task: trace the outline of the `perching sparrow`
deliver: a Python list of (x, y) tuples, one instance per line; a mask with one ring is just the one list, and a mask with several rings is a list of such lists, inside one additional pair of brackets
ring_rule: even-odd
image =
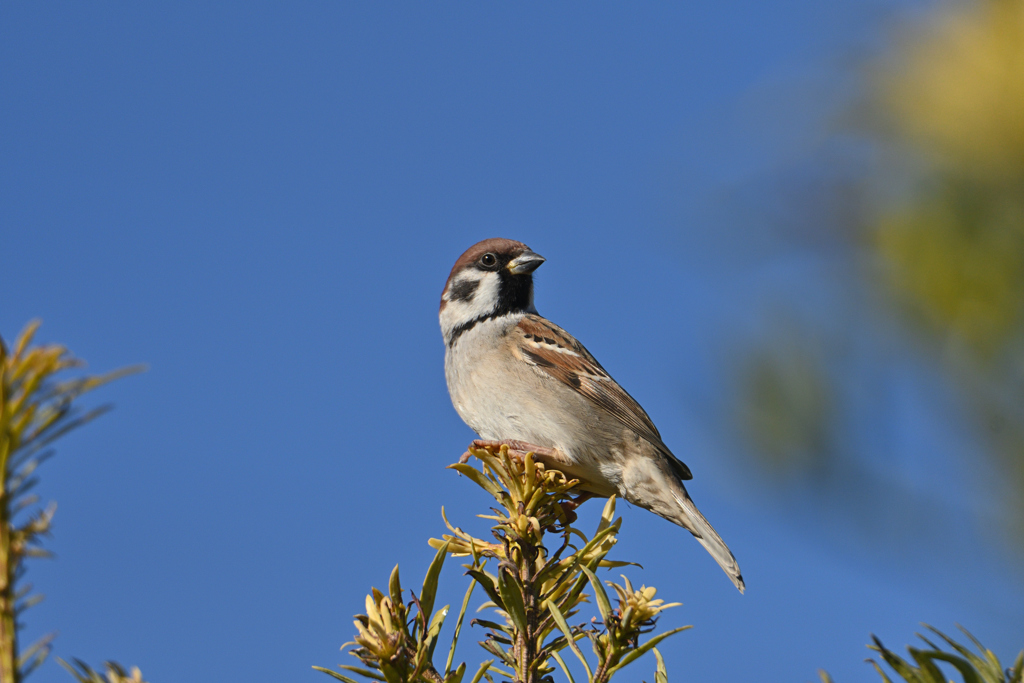
[(533, 271), (546, 260), (518, 241), (490, 238), (471, 247), (455, 263), (442, 294), (439, 317), (446, 347), (445, 370), (450, 396), (459, 415), (484, 440), (505, 442), (518, 451), (535, 451), (538, 460), (580, 481), (581, 490), (603, 498), (616, 494), (635, 505), (649, 510), (690, 531), (714, 558), (742, 593), (745, 587), (737, 562), (728, 547), (695, 506), (681, 481), (693, 478), (688, 467), (671, 453), (648, 415), (575, 338), (538, 314), (533, 302)]

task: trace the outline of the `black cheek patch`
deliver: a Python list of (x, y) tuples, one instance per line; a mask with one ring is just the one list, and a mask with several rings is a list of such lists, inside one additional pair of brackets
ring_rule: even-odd
[(468, 301), (472, 300), (480, 283), (478, 280), (473, 280), (466, 279), (456, 282), (452, 287), (449, 294), (449, 299), (453, 301)]

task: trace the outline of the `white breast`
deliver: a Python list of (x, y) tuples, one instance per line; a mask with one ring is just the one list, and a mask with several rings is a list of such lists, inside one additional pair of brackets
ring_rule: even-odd
[(446, 354), (445, 370), (450, 395), (454, 406), (461, 417), (482, 439), (517, 440), (558, 449), (574, 463), (606, 464), (621, 436), (622, 427), (579, 394), (541, 370), (515, 357), (511, 351), (510, 335), (523, 314), (513, 314), (482, 322), (460, 336)]

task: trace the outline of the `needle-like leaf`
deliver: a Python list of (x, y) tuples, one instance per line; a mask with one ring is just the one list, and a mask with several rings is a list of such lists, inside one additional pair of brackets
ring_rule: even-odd
[(658, 644), (667, 638), (675, 634), (692, 628), (692, 626), (682, 626), (657, 635), (653, 637), (647, 642), (625, 655), (616, 666), (611, 668), (609, 678), (623, 668), (652, 649)]
[(553, 652), (551, 656), (559, 665), (570, 683), (575, 683), (574, 679), (570, 671), (558, 652)]
[(586, 575), (595, 593), (595, 598), (603, 621), (607, 624), (612, 613), (612, 608), (606, 592), (600, 581), (593, 572), (585, 566), (580, 568)]
[(528, 633), (528, 623), (526, 615), (525, 605), (520, 587), (510, 571), (502, 567), (498, 573), (498, 590), (506, 611), (513, 623), (520, 632)]
[(664, 660), (659, 650), (655, 647), (653, 650), (657, 663), (657, 667), (655, 677), (655, 683), (668, 683), (667, 672)]
[(545, 601), (545, 606), (560, 629), (566, 636), (568, 646), (572, 649), (585, 668), (589, 682), (593, 682), (593, 673), (585, 657), (575, 641), (573, 630), (569, 626), (564, 617), (557, 607), (551, 600)]
[(465, 594), (455, 626), (451, 644), (445, 665), (444, 676), (447, 677), (451, 670), (452, 665), (457, 644), (465, 615), (467, 611), (470, 599), (477, 582), (471, 580)]
[(478, 683), (485, 675), (488, 670), (494, 662), (494, 660), (486, 660), (481, 663), (479, 668), (477, 672), (472, 679), (471, 683)]
[[(324, 673), (344, 683), (357, 683), (356, 681), (350, 678), (332, 670), (317, 666), (312, 666), (313, 669)], [(377, 680), (384, 680), (382, 677)]]
[(429, 567), (425, 577), (421, 594), (419, 598), (420, 609), (426, 622), (430, 621), (436, 595), (438, 582), (440, 574), (450, 543), (446, 543), (438, 550)]

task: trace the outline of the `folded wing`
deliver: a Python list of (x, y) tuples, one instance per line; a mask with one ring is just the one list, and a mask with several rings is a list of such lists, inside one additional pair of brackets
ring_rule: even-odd
[(675, 474), (683, 481), (693, 478), (689, 468), (673, 454), (663, 442), (657, 429), (642, 407), (612, 378), (582, 344), (560, 327), (536, 315), (527, 315), (518, 324), (516, 331), (519, 336), (517, 345), (523, 359), (584, 396), (654, 446), (666, 456)]

